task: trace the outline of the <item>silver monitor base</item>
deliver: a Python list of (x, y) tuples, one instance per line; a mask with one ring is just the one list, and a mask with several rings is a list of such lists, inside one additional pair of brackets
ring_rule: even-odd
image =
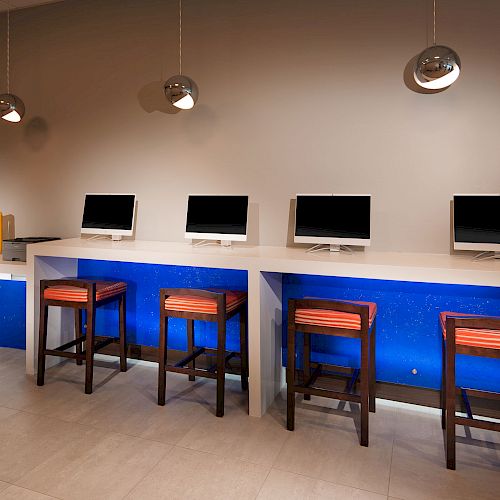
[(500, 259), (500, 252), (492, 251), (486, 251), (478, 253), (474, 256), (472, 260), (477, 262), (487, 260)]
[(193, 247), (201, 247), (214, 245), (217, 246), (227, 247), (231, 247), (233, 241), (229, 240), (222, 240), (218, 241), (212, 240), (201, 240), (194, 244), (193, 243)]
[(328, 251), (338, 253), (342, 251), (346, 252), (347, 253), (351, 253), (353, 252), (351, 248), (347, 246), (338, 244), (332, 244), (328, 245), (318, 244), (306, 250), (306, 253), (316, 253), (322, 251)]

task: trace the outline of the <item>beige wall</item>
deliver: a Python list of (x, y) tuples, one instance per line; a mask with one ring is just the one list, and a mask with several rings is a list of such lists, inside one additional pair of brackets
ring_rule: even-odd
[[(500, 2), (493, 0), (439, 0), (438, 41), (452, 46), (462, 57), (463, 72), (457, 84), (442, 94), (424, 95), (409, 91), (402, 78), (406, 63), (427, 45), (430, 28), (430, 0), (184, 0), (184, 72), (197, 80), (201, 97), (195, 110), (171, 115), (162, 98), (160, 82), (177, 71), (177, 0), (68, 0), (62, 3), (19, 11), (12, 14), (12, 89), (25, 100), (28, 114), (20, 127), (0, 123), (0, 210), (16, 215), (17, 236), (52, 234), (68, 237), (78, 234), (84, 192), (89, 191), (137, 192), (140, 202), (137, 229), (138, 239), (182, 240), (186, 195), (190, 192), (248, 193), (260, 218), (258, 229), (260, 244), (285, 245), (290, 201), (296, 192), (357, 192), (373, 194), (373, 248), (380, 250), (448, 252), (449, 245), (449, 202), (452, 192), (500, 192)], [(1, 17), (3, 39), (5, 17)]]

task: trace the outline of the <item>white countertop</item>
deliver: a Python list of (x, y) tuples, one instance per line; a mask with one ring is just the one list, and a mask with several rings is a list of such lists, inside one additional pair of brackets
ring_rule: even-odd
[(473, 253), (457, 255), (416, 253), (378, 252), (369, 249), (352, 253), (331, 253), (327, 251), (318, 253), (306, 253), (304, 248), (294, 248), (263, 246), (248, 246), (236, 243), (228, 248), (217, 246), (194, 247), (188, 243), (129, 240), (114, 242), (107, 240), (89, 240), (78, 238), (28, 245), (28, 261), (35, 256), (43, 256), (156, 264), (237, 269), (252, 271), (357, 277), (389, 280), (500, 286), (500, 259), (476, 262), (472, 261)]

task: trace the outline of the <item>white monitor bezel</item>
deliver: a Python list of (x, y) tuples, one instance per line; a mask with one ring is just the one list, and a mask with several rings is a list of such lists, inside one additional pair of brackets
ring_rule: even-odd
[(332, 193), (325, 194), (297, 193), (296, 196), (294, 230), (294, 242), (297, 243), (318, 244), (333, 245), (360, 246), (367, 247), (371, 245), (371, 237), (366, 239), (360, 238), (339, 238), (308, 236), (296, 236), (297, 204), (297, 200), (299, 196), (345, 196), (368, 197), (370, 198), (370, 237), (371, 235), (371, 220), (372, 204), (371, 202), (372, 194), (354, 194)]
[(85, 203), (87, 196), (97, 195), (108, 196), (134, 196), (134, 204), (132, 222), (131, 229), (129, 230), (106, 229), (86, 228), (81, 227), (81, 234), (104, 235), (117, 236), (121, 236), (130, 237), (134, 235), (135, 224), (136, 210), (137, 197), (135, 193), (85, 193), (83, 210), (82, 211), (82, 225), (83, 223), (83, 212), (85, 207)]
[(186, 217), (185, 228), (187, 228), (187, 217), (190, 197), (201, 196), (225, 197), (234, 196), (247, 197), (248, 202), (247, 205), (246, 231), (244, 235), (240, 234), (209, 233), (189, 232), (185, 229), (185, 238), (187, 239), (223, 241), (231, 241), (246, 242), (248, 237), (249, 209), (250, 204), (249, 202), (249, 194), (215, 194), (191, 193), (187, 195), (186, 204)]
[(454, 193), (453, 196), (452, 225), (453, 237), (453, 246), (454, 250), (466, 250), (482, 252), (500, 252), (500, 244), (490, 243), (482, 243), (460, 242), (456, 242), (455, 229), (455, 223), (454, 219), (455, 215), (455, 198), (461, 196), (463, 197), (468, 196), (486, 196), (490, 197), (495, 196), (500, 196), (500, 194), (494, 193), (479, 193), (475, 194), (471, 193)]

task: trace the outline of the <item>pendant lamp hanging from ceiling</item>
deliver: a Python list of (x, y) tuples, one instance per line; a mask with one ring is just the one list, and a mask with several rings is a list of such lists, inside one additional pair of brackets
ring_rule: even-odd
[(10, 93), (10, 10), (8, 7), (7, 14), (7, 69), (6, 73), (7, 85), (7, 94), (0, 94), (0, 118), (9, 122), (20, 122), (25, 113), (25, 107), (23, 101), (18, 97)]
[(188, 110), (193, 108), (197, 101), (198, 97), (198, 88), (195, 82), (190, 78), (188, 76), (182, 75), (182, 0), (179, 0), (179, 74), (171, 77), (165, 82), (164, 87), (165, 95), (172, 105), (183, 110)]
[(436, 90), (446, 88), (455, 82), (460, 74), (461, 66), (460, 58), (455, 51), (448, 47), (440, 45), (436, 45), (436, 0), (433, 0), (433, 45), (425, 50), (418, 56), (414, 73), (414, 78), (417, 84), (423, 88)]

